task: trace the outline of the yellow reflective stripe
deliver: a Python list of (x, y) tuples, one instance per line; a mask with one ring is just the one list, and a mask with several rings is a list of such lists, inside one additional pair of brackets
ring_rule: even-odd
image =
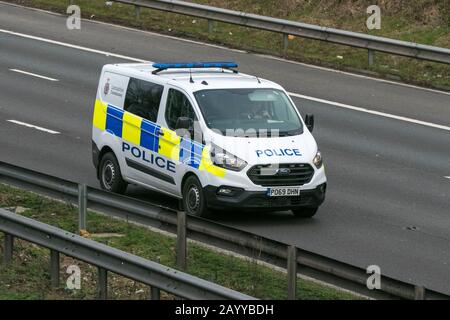
[(202, 152), (202, 157), (201, 162), (199, 168), (199, 170), (205, 170), (210, 173), (218, 177), (224, 178), (226, 172), (225, 169), (219, 167), (214, 165), (210, 157), (210, 152), (209, 147), (205, 146)]
[(106, 107), (107, 109), (107, 105), (98, 99), (96, 99), (94, 108), (93, 121), (93, 126), (101, 130), (105, 130), (106, 126), (106, 122), (107, 112)]
[(122, 138), (127, 141), (133, 143), (140, 146), (141, 128), (142, 118), (128, 112), (124, 112), (123, 118), (122, 133)]
[(179, 158), (180, 142), (181, 138), (175, 132), (170, 130), (166, 128), (159, 129), (163, 132), (163, 135), (159, 136), (159, 149), (158, 153), (171, 159), (179, 162)]

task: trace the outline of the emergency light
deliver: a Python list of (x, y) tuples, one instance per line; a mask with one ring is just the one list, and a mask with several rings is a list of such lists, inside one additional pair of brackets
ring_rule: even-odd
[[(192, 68), (214, 68), (231, 69), (239, 67), (236, 62), (230, 61), (223, 62), (183, 62), (161, 63), (154, 63), (152, 66), (157, 69), (151, 73), (156, 74), (161, 71), (169, 69)], [(237, 70), (232, 70), (235, 72)]]

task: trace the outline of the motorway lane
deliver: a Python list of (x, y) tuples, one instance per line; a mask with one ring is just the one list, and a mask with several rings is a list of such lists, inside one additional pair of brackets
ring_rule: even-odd
[[(313, 112), (316, 116), (317, 124), (314, 134), (325, 157), (329, 186), (327, 199), (316, 218), (309, 220), (296, 219), (286, 212), (267, 214), (221, 214), (216, 218), (231, 225), (364, 267), (370, 264), (380, 264), (382, 272), (402, 279), (424, 284), (429, 287), (450, 292), (448, 280), (450, 221), (450, 180), (443, 177), (450, 174), (450, 134), (445, 131), (411, 124), (400, 121), (338, 108), (325, 104), (294, 98), (302, 113)], [(0, 160), (13, 163), (73, 180), (97, 185), (90, 157), (90, 119), (99, 71), (103, 64), (121, 60), (0, 33)], [(402, 97), (414, 106), (417, 95), (426, 100), (432, 114), (420, 113), (420, 120), (438, 119), (440, 124), (445, 124), (449, 118), (437, 116), (448, 96), (415, 89), (414, 94)], [(62, 132), (58, 135), (52, 135), (6, 122), (7, 119), (15, 119)], [(162, 198), (163, 203), (174, 205), (172, 200), (138, 188), (131, 188), (130, 195), (148, 199)], [(10, 72), (11, 67), (60, 79), (56, 83)], [(391, 85), (389, 93), (377, 91), (377, 95), (383, 95), (395, 105), (396, 95), (390, 96), (391, 92), (413, 89)], [(268, 65), (276, 75), (278, 62), (267, 60), (263, 69), (267, 73)], [(293, 72), (289, 77), (296, 77), (294, 83), (303, 83), (303, 77)], [(181, 41), (172, 40), (172, 46), (186, 45)], [(413, 117), (418, 110), (413, 108), (406, 116)], [(134, 56), (134, 50), (129, 49), (125, 54)], [(259, 68), (250, 62), (248, 69)], [(417, 227), (416, 231), (409, 231), (409, 227)], [(0, 12), (0, 23), (5, 16)], [(152, 51), (158, 51), (158, 47), (152, 47)]]

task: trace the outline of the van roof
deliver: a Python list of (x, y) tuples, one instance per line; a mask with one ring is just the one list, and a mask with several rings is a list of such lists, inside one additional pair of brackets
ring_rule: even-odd
[[(282, 89), (281, 86), (271, 81), (246, 74), (240, 73), (235, 73), (230, 70), (219, 68), (203, 68), (199, 69), (195, 68), (191, 69), (187, 68), (169, 69), (161, 71), (156, 74), (151, 73), (156, 70), (149, 61), (149, 63), (128, 63), (109, 65), (105, 66), (105, 70), (117, 72), (124, 75), (159, 82), (157, 83), (171, 84), (192, 92), (208, 89), (251, 88), (269, 88)], [(193, 83), (189, 82), (192, 74)]]

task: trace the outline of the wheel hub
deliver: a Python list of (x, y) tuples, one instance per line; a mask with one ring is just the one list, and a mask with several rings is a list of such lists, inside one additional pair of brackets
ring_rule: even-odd
[(115, 169), (113, 164), (109, 161), (104, 165), (102, 172), (102, 175), (103, 183), (107, 189), (111, 189), (114, 181), (115, 175)]
[(194, 212), (198, 210), (200, 203), (200, 193), (197, 187), (195, 186), (191, 186), (189, 189), (187, 196), (187, 204), (190, 210), (190, 211)]

